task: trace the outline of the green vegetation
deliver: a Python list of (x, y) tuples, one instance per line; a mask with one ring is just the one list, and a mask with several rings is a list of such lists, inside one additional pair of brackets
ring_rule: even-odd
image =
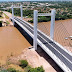
[(2, 27), (2, 21), (0, 21), (0, 27)]
[(0, 14), (0, 18), (2, 16), (3, 12), (1, 10)]
[(6, 70), (1, 70), (0, 72), (9, 72)]
[[(26, 2), (26, 4), (22, 2), (18, 2), (21, 4), (23, 4), (23, 17), (27, 17), (25, 18), (29, 17), (27, 18), (33, 18), (33, 12), (34, 10), (38, 10), (39, 13), (50, 13), (51, 11), (51, 9), (55, 9), (56, 11), (56, 15), (55, 20), (59, 20), (72, 19), (72, 2), (68, 1), (70, 2), (66, 1), (61, 1), (63, 2), (59, 1), (54, 2), (56, 1), (49, 1), (47, 2), (30, 2), (28, 5)], [(46, 22), (51, 20), (50, 17), (39, 17), (38, 20), (38, 22)], [(21, 16), (20, 13), (20, 9), (14, 9), (14, 14), (17, 16)], [(4, 6), (5, 8), (10, 6), (10, 4), (6, 3)], [(12, 13), (11, 9), (4, 9), (7, 11), (11, 13)], [(32, 23), (33, 23), (33, 20), (28, 21)], [(17, 4), (17, 2), (15, 3), (14, 1), (14, 4)], [(46, 4), (47, 4), (47, 5), (46, 6)]]
[[(47, 17), (43, 16), (42, 17), (38, 17), (38, 22), (47, 22), (51, 20), (51, 17)], [(31, 20), (27, 21), (33, 23), (33, 19)]]
[(33, 68), (32, 68), (27, 72), (45, 72), (43, 69), (42, 65), (41, 67)]
[(4, 13), (6, 19), (9, 19), (9, 17)]
[(1, 15), (4, 13), (1, 11), (0, 14)]
[(0, 19), (4, 18), (2, 16), (3, 12), (1, 10), (0, 15)]
[(24, 72), (29, 72), (31, 68), (32, 67), (28, 65), (28, 66), (24, 68)]
[(3, 17), (0, 17), (0, 19), (3, 19)]
[(72, 19), (72, 2), (55, 2), (53, 3), (52, 1), (52, 4), (55, 4), (48, 7), (51, 8), (55, 8), (56, 10), (56, 20), (63, 20), (68, 19)]
[(25, 68), (28, 64), (29, 63), (25, 60), (21, 60), (18, 62), (20, 62), (19, 66), (22, 66), (20, 67)]
[(32, 68), (29, 66), (28, 66), (23, 70), (26, 72), (45, 72), (42, 66), (40, 67)]
[(6, 24), (10, 24), (9, 21), (6, 21)]
[[(33, 10), (23, 10), (23, 16), (26, 17), (27, 16), (32, 18), (33, 16)], [(21, 16), (20, 11), (20, 9), (14, 9), (14, 15), (19, 16)], [(6, 11), (8, 11), (8, 12), (12, 13), (11, 9), (10, 9)]]
[[(44, 6), (40, 8), (38, 7), (37, 9), (40, 13), (44, 12), (42, 13), (48, 12), (52, 12), (49, 10), (54, 8), (56, 11), (56, 15), (55, 20), (59, 20), (72, 19), (72, 2), (49, 2), (47, 3), (52, 5), (48, 6)], [(51, 20), (49, 16), (49, 18), (47, 17), (40, 17), (38, 20), (38, 22), (46, 22)], [(33, 20), (28, 21), (32, 23), (33, 23)]]
[(13, 68), (9, 68), (6, 70), (1, 70), (0, 72), (22, 72)]
[(10, 72), (15, 72), (17, 71), (13, 68), (8, 68), (7, 71)]
[(16, 65), (19, 65), (23, 70), (24, 68), (24, 71), (18, 70), (14, 69), (16, 68), (9, 67), (8, 69), (8, 65), (6, 69), (5, 70), (5, 66), (3, 69), (3, 66), (1, 70), (0, 68), (0, 72), (45, 72), (42, 66), (40, 67), (33, 68), (30, 66), (29, 66), (27, 61), (25, 60), (19, 60), (19, 64)]

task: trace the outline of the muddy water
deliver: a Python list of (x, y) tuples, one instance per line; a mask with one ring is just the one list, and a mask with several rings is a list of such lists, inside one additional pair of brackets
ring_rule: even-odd
[(27, 48), (31, 46), (29, 43), (22, 35), (15, 27), (0, 27), (0, 60), (6, 60), (7, 58), (8, 57), (12, 55), (16, 55), (20, 54), (23, 50), (25, 48)]
[[(58, 42), (60, 44), (66, 48), (70, 51), (72, 52), (72, 40), (68, 39), (69, 40), (65, 40), (65, 36), (66, 37), (72, 36), (72, 19), (66, 19), (68, 20), (63, 20), (55, 21), (54, 35), (54, 40)], [(45, 34), (50, 36), (50, 26), (51, 22), (43, 22), (38, 24), (38, 28), (45, 33)]]
[[(65, 20), (61, 20), (55, 21), (54, 35), (54, 40), (63, 46), (68, 50), (72, 52), (72, 39), (71, 41), (68, 37), (68, 40), (64, 39), (67, 37), (72, 36), (72, 19), (69, 19)], [(38, 28), (47, 35), (50, 36), (50, 26), (51, 22), (40, 22), (42, 23), (38, 23)], [(33, 25), (33, 24), (32, 23), (32, 25)]]

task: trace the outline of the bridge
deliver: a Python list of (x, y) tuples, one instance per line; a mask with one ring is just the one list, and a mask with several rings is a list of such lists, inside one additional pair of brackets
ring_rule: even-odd
[[(23, 18), (22, 14), (23, 16), (22, 10), (22, 6), (20, 7), (21, 9), (21, 18), (14, 17), (14, 13), (13, 6), (12, 7), (12, 18), (10, 18), (13, 22), (14, 25), (16, 23), (17, 24), (23, 29), (32, 37), (34, 41), (33, 40), (33, 45), (36, 51), (37, 49), (37, 44), (52, 58), (61, 69), (65, 72), (72, 72), (72, 53), (71, 53), (66, 50), (65, 49), (65, 48), (58, 43), (53, 40), (54, 27), (55, 15), (55, 10), (51, 10), (53, 11), (50, 13), (45, 14), (44, 12), (44, 14), (40, 13), (39, 14), (37, 10), (34, 11), (34, 26), (31, 24), (27, 22), (22, 19)], [(37, 28), (37, 20), (38, 16), (51, 16), (51, 26), (50, 33), (50, 37), (48, 36), (40, 30), (38, 29)]]

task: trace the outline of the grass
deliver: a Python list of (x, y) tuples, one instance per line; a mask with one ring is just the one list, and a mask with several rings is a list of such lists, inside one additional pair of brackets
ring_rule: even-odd
[(0, 19), (3, 19), (3, 17), (0, 17)]
[(6, 21), (7, 24), (10, 24), (9, 21)]
[(4, 13), (6, 19), (9, 19), (9, 17)]
[(24, 68), (28, 65), (28, 62), (25, 60), (21, 60), (19, 61), (20, 63), (19, 67), (20, 65), (23, 69)]
[[(11, 65), (13, 66), (9, 65), (5, 67), (3, 67), (5, 66), (1, 67), (0, 72), (45, 72), (45, 71), (42, 66), (34, 68), (33, 68), (30, 66), (29, 65), (27, 61), (25, 60), (19, 60), (19, 62), (16, 66), (16, 64)], [(17, 70), (17, 68), (18, 68), (18, 69)]]

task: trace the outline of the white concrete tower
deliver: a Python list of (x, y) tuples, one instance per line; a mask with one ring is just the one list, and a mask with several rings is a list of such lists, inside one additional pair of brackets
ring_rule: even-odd
[(38, 18), (37, 14), (38, 16), (38, 11), (36, 10), (34, 10), (34, 34), (33, 45), (36, 51), (37, 49), (37, 28)]
[(12, 16), (13, 26), (14, 24), (14, 10), (13, 5), (11, 6), (12, 10)]
[(53, 40), (54, 38), (54, 30), (55, 20), (55, 16), (56, 10), (54, 8), (51, 12), (51, 23), (50, 32), (50, 36)]

